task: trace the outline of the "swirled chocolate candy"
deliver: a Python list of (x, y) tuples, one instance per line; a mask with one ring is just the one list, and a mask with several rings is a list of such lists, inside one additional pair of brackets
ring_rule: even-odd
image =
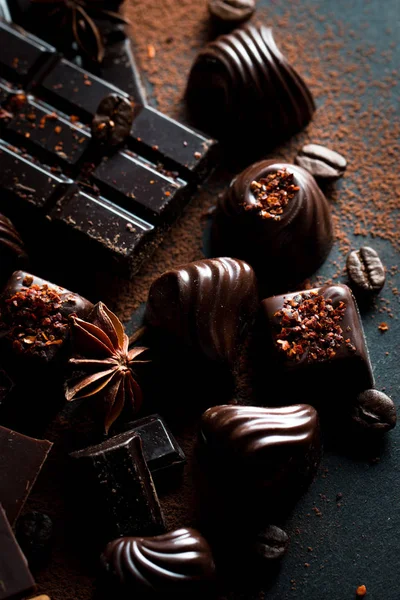
[(314, 408), (305, 404), (275, 408), (223, 405), (210, 408), (202, 415), (201, 434), (213, 468), (221, 474), (221, 463), (224, 467), (225, 475), (233, 486), (239, 484), (243, 493), (249, 493), (242, 490), (268, 489), (277, 494), (288, 488), (292, 489), (304, 484), (315, 472), (320, 456), (320, 444), (318, 416)]
[(180, 595), (189, 594), (196, 594), (201, 591), (205, 592), (213, 583), (215, 572), (215, 568), (211, 550), (207, 542), (196, 530), (188, 528), (182, 528), (163, 535), (152, 537), (123, 537), (108, 544), (102, 556), (101, 561), (106, 571), (115, 577), (123, 587), (132, 592), (143, 593), (176, 594)]
[(333, 406), (337, 408), (348, 399), (354, 400), (361, 391), (374, 388), (372, 369), (357, 304), (349, 288), (344, 285), (328, 285), (323, 287), (267, 298), (261, 302), (260, 338), (261, 364), (266, 360), (271, 367), (268, 388), (279, 390), (279, 397), (288, 401), (295, 393), (297, 398), (322, 407)]
[(146, 311), (146, 319), (152, 326), (160, 328), (212, 360), (228, 363), (233, 363), (239, 352), (242, 338), (255, 313), (258, 303), (256, 279), (252, 268), (243, 261), (229, 258), (218, 258), (196, 261), (168, 271), (154, 281), (150, 288)]
[(332, 245), (332, 227), (330, 207), (327, 200), (310, 174), (301, 167), (272, 160), (264, 160), (248, 167), (234, 179), (225, 194), (219, 199), (213, 222), (212, 236), (215, 253), (234, 256), (243, 259), (253, 266), (259, 276), (267, 282), (268, 291), (275, 292), (301, 282), (318, 268), (325, 259)]
[(27, 257), (21, 237), (10, 220), (0, 213), (0, 284), (2, 284), (12, 273), (18, 266), (22, 266), (27, 261)]
[(206, 131), (211, 131), (218, 137), (236, 137), (236, 150), (238, 136), (248, 139), (253, 149), (259, 139), (265, 153), (266, 148), (273, 147), (305, 127), (310, 120), (315, 109), (314, 100), (308, 87), (277, 47), (270, 28), (250, 25), (218, 38), (207, 45), (197, 56), (190, 72), (186, 94), (189, 109), (198, 125)]

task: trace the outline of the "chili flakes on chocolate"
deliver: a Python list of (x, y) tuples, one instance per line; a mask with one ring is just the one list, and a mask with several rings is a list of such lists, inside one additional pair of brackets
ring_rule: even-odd
[(267, 175), (267, 176), (251, 182), (250, 187), (256, 201), (254, 204), (245, 204), (245, 210), (259, 210), (262, 217), (270, 219), (279, 220), (289, 202), (293, 199), (300, 188), (294, 182), (294, 175), (285, 169), (281, 169)]
[(45, 346), (62, 344), (68, 331), (68, 319), (61, 314), (62, 299), (60, 295), (55, 289), (45, 285), (34, 284), (26, 277), (24, 281), (24, 287), (6, 300), (8, 314), (3, 316), (11, 325), (7, 335), (12, 340), (14, 350), (21, 353), (35, 353)]
[(342, 328), (340, 324), (344, 316), (346, 309), (345, 303), (341, 301), (334, 307), (331, 299), (327, 299), (316, 291), (312, 291), (299, 294), (285, 301), (282, 308), (273, 315), (279, 322), (279, 331), (274, 334), (275, 341), (280, 351), (285, 353), (288, 358), (298, 360), (305, 354), (308, 361), (312, 362), (332, 359), (336, 354), (338, 348), (344, 343), (351, 352), (357, 350), (348, 337), (344, 337)]

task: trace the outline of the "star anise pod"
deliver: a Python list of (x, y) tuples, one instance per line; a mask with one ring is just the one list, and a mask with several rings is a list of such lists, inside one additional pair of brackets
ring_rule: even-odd
[(30, 0), (34, 4), (50, 6), (49, 17), (56, 17), (60, 19), (60, 25), (65, 26), (67, 20), (72, 27), (72, 32), (74, 37), (80, 49), (100, 64), (104, 57), (105, 49), (101, 33), (93, 18), (105, 18), (116, 24), (125, 25), (129, 23), (117, 12), (106, 9), (107, 0)]
[(84, 374), (74, 378), (66, 382), (66, 400), (71, 401), (92, 396), (97, 398), (104, 403), (105, 415), (105, 432), (108, 433), (110, 427), (120, 415), (125, 405), (129, 403), (136, 413), (142, 402), (142, 392), (140, 386), (133, 376), (132, 368), (137, 364), (150, 362), (146, 360), (136, 360), (149, 348), (143, 347), (134, 347), (129, 350), (129, 339), (125, 332), (122, 324), (116, 315), (109, 310), (103, 303), (99, 302), (92, 310), (90, 323), (75, 316), (71, 316), (71, 326), (72, 340), (76, 356), (68, 362)]

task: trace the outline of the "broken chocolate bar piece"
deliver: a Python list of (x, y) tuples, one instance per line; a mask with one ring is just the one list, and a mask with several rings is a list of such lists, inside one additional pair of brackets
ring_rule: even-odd
[(0, 496), (0, 501), (7, 515), (9, 522), (13, 525), (25, 503), (51, 449), (52, 443), (46, 440), (40, 440), (25, 436), (10, 429), (0, 426), (0, 471), (1, 475)]
[(35, 591), (35, 582), (28, 568), (28, 563), (15, 538), (5, 512), (0, 503), (0, 600), (17, 600), (25, 597)]
[(181, 467), (186, 461), (185, 455), (166, 423), (160, 415), (154, 414), (135, 421), (131, 421), (123, 425), (123, 430), (132, 433), (139, 435), (142, 441), (143, 454), (148, 467), (153, 474), (162, 471), (168, 471), (172, 468)]
[(83, 317), (87, 315), (93, 307), (92, 303), (81, 296), (23, 271), (15, 271), (9, 280), (0, 298), (0, 336), (4, 345), (16, 357), (25, 361), (34, 361), (36, 365), (49, 363), (59, 356), (69, 336), (69, 316), (73, 314)]
[(98, 523), (104, 541), (109, 541), (118, 537), (132, 535), (154, 535), (165, 531), (163, 516), (151, 475), (143, 455), (141, 438), (133, 432), (127, 432), (111, 438), (100, 444), (72, 453), (71, 457), (79, 461), (79, 465), (81, 469), (82, 483), (87, 488), (88, 509)]

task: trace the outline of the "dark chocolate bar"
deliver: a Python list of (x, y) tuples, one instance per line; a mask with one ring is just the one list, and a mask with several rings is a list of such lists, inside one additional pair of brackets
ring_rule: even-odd
[[(110, 31), (105, 33), (106, 47), (104, 62), (96, 67), (84, 57), (80, 64), (91, 65), (91, 72), (72, 62), (77, 50), (67, 54), (71, 61), (55, 52), (54, 47), (13, 25), (0, 21), (0, 47), (5, 48), (0, 57), (0, 104), (2, 111), (0, 122), (0, 212), (12, 218), (23, 234), (28, 246), (33, 246), (39, 256), (45, 239), (48, 245), (65, 241), (69, 246), (69, 253), (54, 253), (55, 261), (67, 271), (73, 269), (74, 256), (82, 256), (81, 273), (87, 266), (85, 256), (100, 252), (103, 258), (98, 262), (98, 269), (116, 271), (125, 276), (134, 276), (145, 258), (151, 254), (170, 225), (183, 210), (196, 186), (213, 167), (214, 142), (146, 105), (129, 45), (120, 25), (108, 23)], [(134, 116), (130, 135), (128, 126), (124, 147), (117, 150), (92, 138), (90, 128), (101, 101), (112, 93), (133, 104)], [(19, 22), (30, 13), (30, 7), (22, 7), (16, 14)], [(131, 82), (124, 86), (121, 73), (131, 73)], [(107, 28), (107, 19), (96, 21), (100, 29)], [(110, 82), (97, 76), (108, 73)], [(28, 24), (36, 31), (38, 22)], [(40, 10), (50, 10), (44, 4)], [(121, 60), (121, 72), (116, 67)]]
[[(0, 501), (6, 513), (10, 524), (14, 524), (31, 491), (34, 484), (52, 447), (52, 443), (46, 440), (39, 440), (25, 436), (5, 427), (0, 426), (0, 471), (1, 475), (0, 496)], [(0, 557), (4, 553), (0, 550)]]
[(17, 600), (20, 598), (24, 598), (35, 590), (35, 582), (28, 568), (27, 561), (18, 544), (15, 538), (5, 512), (0, 503), (0, 600)]
[(93, 517), (99, 520), (99, 527), (103, 536), (109, 541), (117, 537), (129, 535), (154, 535), (164, 531), (164, 524), (162, 512), (152, 478), (143, 455), (141, 438), (133, 432), (127, 432), (111, 438), (100, 444), (72, 453), (71, 457), (78, 460), (81, 468), (82, 484), (87, 486), (87, 495), (90, 511)]

